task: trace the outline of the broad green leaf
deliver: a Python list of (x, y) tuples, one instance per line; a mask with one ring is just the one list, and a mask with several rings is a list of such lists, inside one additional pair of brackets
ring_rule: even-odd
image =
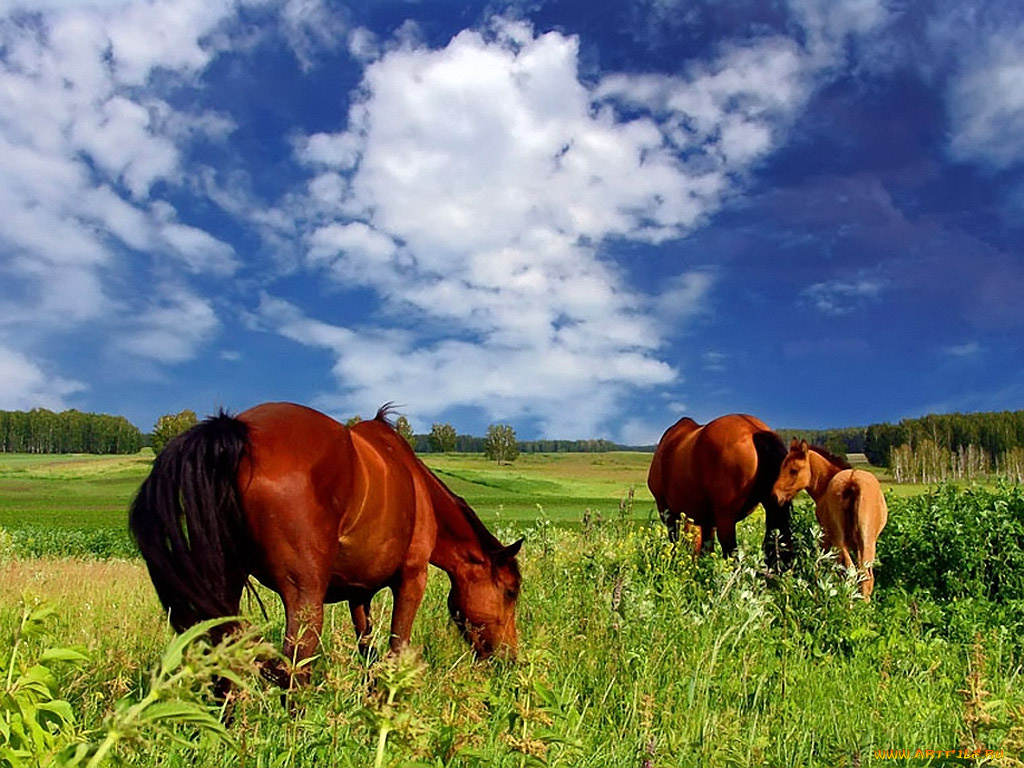
[(140, 721), (146, 722), (169, 721), (177, 723), (187, 722), (211, 730), (223, 732), (224, 728), (220, 721), (202, 706), (191, 702), (171, 701), (157, 702), (147, 707), (140, 716)]
[(213, 628), (222, 624), (237, 620), (237, 617), (223, 617), (205, 620), (191, 627), (169, 643), (161, 659), (160, 668), (161, 675), (166, 675), (180, 667), (185, 651), (190, 644), (207, 634)]
[(76, 648), (51, 648), (43, 651), (39, 658), (39, 662), (59, 661), (73, 663), (82, 663), (86, 662), (90, 659), (83, 651)]
[(66, 723), (73, 723), (75, 720), (74, 712), (69, 702), (62, 700), (53, 700), (55, 701), (44, 702), (37, 705), (37, 709), (43, 711), (52, 713)]

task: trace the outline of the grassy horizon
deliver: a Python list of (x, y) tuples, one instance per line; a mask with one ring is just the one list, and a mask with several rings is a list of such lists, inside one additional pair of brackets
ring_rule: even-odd
[[(645, 482), (652, 454), (645, 452), (615, 451), (598, 453), (561, 453), (523, 454), (513, 463), (500, 465), (476, 453), (423, 453), (420, 458), (456, 493), (464, 497), (488, 525), (527, 524), (542, 517), (560, 525), (578, 525), (589, 509), (589, 517), (609, 519), (620, 515), (620, 507), (629, 500), (631, 519), (638, 521), (656, 518), (653, 500)], [(0, 454), (0, 529), (34, 525), (83, 529), (124, 529), (129, 503), (150, 469), (153, 455), (149, 448), (136, 454), (115, 456), (78, 454)], [(887, 494), (903, 496), (926, 492), (931, 485), (894, 485), (884, 469), (872, 467), (855, 459), (854, 464), (878, 475)]]

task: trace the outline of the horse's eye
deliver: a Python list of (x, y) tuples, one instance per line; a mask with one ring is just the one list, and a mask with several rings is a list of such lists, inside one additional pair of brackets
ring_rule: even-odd
[(797, 470), (795, 468), (791, 468), (790, 471), (790, 475), (793, 476), (797, 474)]
[(506, 599), (511, 600), (515, 600), (517, 597), (517, 590), (511, 588), (505, 589), (505, 595)]

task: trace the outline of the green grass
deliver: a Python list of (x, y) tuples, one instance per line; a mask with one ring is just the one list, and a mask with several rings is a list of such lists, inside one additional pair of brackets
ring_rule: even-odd
[[(857, 599), (856, 585), (816, 553), (810, 500), (801, 498), (794, 516), (800, 555), (793, 573), (767, 579), (759, 555), (764, 516), (759, 511), (739, 526), (740, 555), (734, 560), (706, 557), (696, 564), (670, 547), (661, 524), (651, 522), (645, 480), (649, 453), (523, 455), (514, 465), (500, 467), (474, 455), (429, 455), (424, 458), (506, 540), (523, 533), (523, 591), (519, 602), (520, 664), (473, 664), (446, 614), (447, 579), (433, 571), (412, 636), (418, 656), (366, 667), (359, 661), (346, 606), (329, 607), (312, 687), (294, 694), (290, 708), (281, 707), (279, 692), (241, 665), (247, 688), (235, 703), (229, 743), (173, 719), (120, 736), (114, 751), (126, 764), (174, 766), (428, 766), (518, 768), (537, 766), (664, 768), (671, 766), (866, 766), (892, 763), (875, 757), (875, 750), (953, 749), (984, 744), (1004, 751), (1003, 765), (1017, 765), (1024, 749), (1024, 644), (1021, 614), (1024, 500), (1017, 488), (961, 491), (951, 486), (911, 500), (895, 494), (882, 544), (880, 581), (870, 606)], [(28, 557), (0, 533), (0, 665), (15, 656), (26, 668), (50, 646), (83, 646), (90, 660), (79, 667), (54, 666), (54, 689), (76, 714), (66, 739), (101, 745), (124, 716), (153, 700), (151, 671), (173, 639), (140, 560)], [(58, 515), (67, 529), (123, 530), (127, 503), (149, 468), (147, 457), (0, 457), (0, 514)], [(161, 689), (164, 712), (194, 712), (174, 700), (217, 709), (202, 693), (202, 661), (190, 655), (184, 687)], [(25, 594), (54, 603), (56, 611), (44, 634), (13, 645)], [(256, 602), (245, 601), (244, 612), (279, 647), (284, 613), (276, 596), (261, 589), (270, 620), (265, 621)], [(386, 648), (389, 599), (384, 594), (374, 603), (378, 648)], [(981, 765), (979, 761), (901, 760), (908, 765)], [(30, 551), (69, 554), (67, 537)], [(35, 518), (31, 535), (44, 536), (57, 529)], [(631, 487), (636, 497), (619, 510)], [(18, 503), (5, 497), (20, 486)]]
[[(499, 465), (476, 454), (426, 454), (423, 458), (455, 492), (466, 498), (487, 524), (524, 524), (537, 518), (541, 507), (545, 517), (560, 523), (577, 523), (587, 508), (606, 517), (618, 514), (620, 502), (635, 488), (637, 515), (644, 516), (654, 509), (645, 481), (651, 454), (623, 452), (596, 454), (525, 454), (512, 465)], [(114, 456), (0, 454), (0, 528), (14, 529), (29, 526), (88, 529), (99, 528), (124, 529), (128, 505), (151, 466), (152, 454), (148, 451), (132, 456)]]
[(128, 504), (150, 468), (152, 453), (148, 451), (130, 456), (55, 455), (0, 454), (0, 527), (15, 528), (27, 525), (39, 525), (62, 528), (125, 528)]
[[(583, 453), (522, 454), (514, 464), (499, 465), (478, 454), (423, 454), (424, 461), (457, 493), (467, 499), (488, 527), (519, 529), (541, 518), (559, 527), (578, 527), (585, 520), (597, 521), (617, 519), (625, 515), (637, 522), (658, 519), (646, 481), (651, 454), (638, 452)], [(127, 508), (151, 466), (152, 451), (145, 449), (136, 456), (0, 454), (0, 526), (14, 537), (16, 549), (26, 555), (62, 554), (69, 556), (131, 556), (135, 548), (126, 528)], [(868, 468), (879, 476), (889, 497), (905, 497), (925, 492), (926, 486), (895, 486), (878, 468)], [(757, 528), (758, 521), (743, 522), (740, 528)], [(867, 464), (853, 460), (858, 467), (867, 468)]]
[(655, 507), (645, 481), (652, 454), (633, 452), (524, 454), (512, 465), (499, 465), (478, 455), (464, 454), (423, 455), (423, 459), (455, 492), (467, 499), (486, 523), (530, 523), (541, 515), (557, 523), (578, 523), (588, 509), (607, 518), (619, 513), (620, 503), (628, 497), (631, 488), (634, 493), (634, 512), (643, 518)]
[[(655, 517), (654, 503), (645, 481), (652, 454), (638, 452), (523, 454), (513, 464), (499, 465), (478, 454), (423, 454), (422, 459), (457, 493), (467, 499), (488, 525), (527, 524), (541, 516), (559, 525), (578, 525), (587, 510), (606, 519), (616, 516), (632, 488), (634, 495), (632, 513), (636, 521)], [(85, 529), (104, 528), (123, 530), (130, 501), (151, 467), (152, 453), (147, 449), (133, 456), (0, 454), (0, 527), (9, 529), (30, 526)], [(916, 495), (928, 489), (923, 485), (895, 485), (885, 471), (854, 460), (855, 466), (878, 474), (887, 494), (899, 496)]]
[[(197, 766), (481, 766), (515, 768), (538, 765), (608, 768), (615, 766), (863, 766), (887, 764), (873, 757), (875, 749), (952, 749), (982, 742), (1019, 756), (1024, 705), (1019, 686), (1020, 645), (996, 627), (978, 624), (976, 640), (951, 635), (924, 619), (931, 607), (894, 590), (867, 606), (855, 598), (855, 584), (836, 575), (829, 564), (805, 552), (792, 575), (768, 581), (747, 545), (737, 561), (705, 558), (698, 564), (673, 554), (659, 526), (610, 522), (584, 530), (568, 530), (539, 525), (529, 528), (521, 562), (525, 581), (519, 609), (520, 657), (518, 664), (473, 664), (445, 609), (446, 580), (433, 573), (412, 637), (418, 655), (366, 668), (358, 658), (345, 606), (329, 607), (312, 687), (297, 693), (286, 710), (275, 689), (243, 668), (247, 689), (236, 703), (229, 733), (239, 751), (173, 721), (119, 743), (116, 753), (130, 765)], [(171, 639), (141, 563), (34, 560), (7, 563), (0, 579), (0, 659), (8, 657), (20, 593), (27, 590), (58, 605), (51, 636), (62, 645), (81, 644), (90, 658), (83, 668), (57, 672), (60, 692), (74, 709), (81, 738), (100, 743), (119, 712), (148, 698), (150, 671)], [(255, 603), (246, 606), (250, 620), (265, 627), (269, 640), (280, 643), (283, 619), (279, 600), (263, 592), (270, 619), (266, 625)], [(377, 599), (378, 648), (386, 647), (387, 599)], [(206, 701), (198, 688), (165, 691), (166, 700)], [(38, 656), (44, 643), (23, 647), (22, 658)], [(910, 766), (978, 764), (921, 760)], [(993, 721), (978, 727), (974, 716), (988, 712)]]

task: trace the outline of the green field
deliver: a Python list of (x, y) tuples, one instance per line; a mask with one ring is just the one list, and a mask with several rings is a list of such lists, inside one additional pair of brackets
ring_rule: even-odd
[[(294, 693), (286, 709), (277, 690), (251, 673), (254, 644), (212, 651), (199, 646), (179, 657), (142, 563), (102, 536), (104, 531), (125, 539), (125, 509), (148, 468), (149, 457), (0, 457), (0, 549), (0, 766), (58, 765), (53, 755), (141, 766), (382, 766), (666, 768), (670, 766), (860, 766), (892, 764), (891, 750), (900, 750), (905, 765), (1023, 765), (1024, 734), (1024, 490), (1005, 485), (890, 491), (890, 522), (879, 543), (878, 583), (872, 604), (860, 601), (855, 581), (817, 553), (811, 504), (800, 499), (793, 522), (799, 551), (794, 569), (782, 577), (766, 575), (759, 551), (764, 517), (758, 512), (739, 526), (740, 552), (736, 558), (704, 557), (698, 563), (669, 544), (644, 485), (649, 453), (529, 455), (501, 468), (475, 455), (428, 455), (424, 458), (506, 540), (523, 534), (519, 664), (474, 664), (446, 614), (447, 579), (433, 574), (413, 632), (414, 655), (366, 667), (357, 656), (346, 606), (329, 607), (311, 688)], [(234, 669), (244, 687), (226, 729), (207, 690), (212, 672)], [(279, 647), (284, 619), (277, 596), (260, 589), (269, 619), (254, 600), (243, 604), (248, 619)], [(378, 649), (386, 648), (389, 598), (383, 594), (375, 603)], [(43, 725), (17, 757), (18, 725), (35, 718)], [(54, 607), (48, 619), (31, 613), (41, 603)], [(80, 647), (82, 659), (61, 649)]]
[(129, 456), (56, 455), (0, 454), (0, 527), (15, 527), (30, 524), (76, 528), (105, 527), (125, 527), (127, 507), (137, 488), (148, 472), (152, 459), (152, 452), (147, 452)]
[[(476, 454), (426, 454), (423, 458), (454, 491), (468, 500), (487, 524), (527, 524), (542, 515), (556, 522), (580, 522), (586, 509), (604, 516), (618, 515), (620, 503), (635, 489), (635, 514), (642, 515), (653, 511), (653, 502), (645, 482), (651, 454), (624, 452), (592, 454), (576, 453), (522, 455), (514, 464), (500, 466)], [(0, 453), (0, 527), (10, 528), (28, 525), (42, 525), (69, 528), (124, 528), (129, 501), (148, 472), (153, 455), (148, 451), (134, 456), (47, 456)]]
[(514, 464), (499, 466), (479, 455), (459, 454), (424, 455), (425, 462), (457, 493), (467, 499), (485, 522), (516, 523), (527, 524), (542, 516), (556, 522), (580, 522), (586, 509), (605, 517), (619, 515), (620, 505), (634, 490), (634, 514), (648, 515), (655, 505), (645, 482), (652, 454), (631, 452), (529, 454), (521, 455)]

